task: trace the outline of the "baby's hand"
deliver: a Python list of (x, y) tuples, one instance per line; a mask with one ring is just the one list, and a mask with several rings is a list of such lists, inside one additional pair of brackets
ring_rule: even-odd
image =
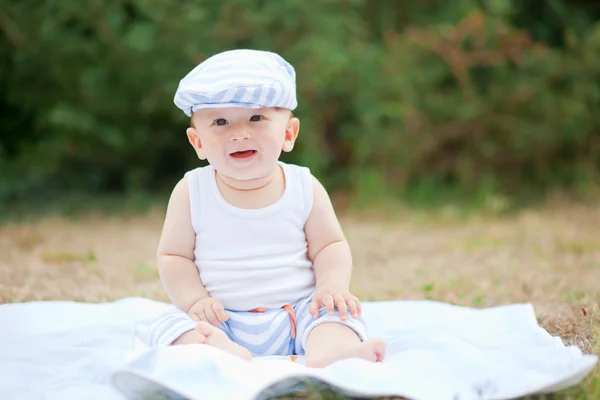
[(216, 327), (229, 318), (225, 311), (221, 302), (213, 297), (207, 297), (199, 300), (189, 309), (188, 314), (194, 321), (206, 321)]
[(353, 317), (356, 318), (363, 312), (360, 303), (357, 297), (356, 297), (348, 291), (331, 285), (323, 285), (318, 287), (314, 295), (313, 296), (311, 305), (309, 309), (310, 314), (316, 319), (319, 317), (319, 309), (323, 306), (327, 308), (328, 314), (332, 314), (337, 306), (342, 320), (346, 320), (348, 315), (348, 308)]

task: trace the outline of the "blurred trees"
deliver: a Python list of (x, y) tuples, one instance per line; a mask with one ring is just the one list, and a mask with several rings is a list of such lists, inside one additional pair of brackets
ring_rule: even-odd
[(188, 119), (171, 102), (179, 80), (198, 63), (214, 53), (231, 48), (253, 48), (277, 51), (295, 66), (297, 72), (301, 136), (296, 150), (284, 160), (307, 164), (329, 187), (372, 194), (383, 191), (397, 194), (424, 191), (431, 194), (444, 185), (469, 193), (481, 189), (507, 194), (585, 184), (597, 179), (600, 168), (600, 9), (594, 1), (538, 0), (423, 0), (419, 2), (382, 0), (226, 0), (159, 1), (155, 0), (0, 0), (0, 203), (70, 191), (96, 193), (170, 189), (186, 170), (200, 165), (184, 137)]

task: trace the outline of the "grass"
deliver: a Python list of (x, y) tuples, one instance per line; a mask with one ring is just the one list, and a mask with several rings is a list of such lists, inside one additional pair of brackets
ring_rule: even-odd
[[(534, 305), (540, 324), (552, 334), (560, 336), (566, 343), (578, 345), (585, 353), (600, 354), (600, 207), (571, 204), (561, 204), (509, 213), (466, 213), (445, 207), (436, 212), (403, 210), (395, 213), (342, 213), (341, 220), (352, 247), (355, 264), (353, 292), (365, 300), (412, 299), (429, 299), (476, 307), (486, 307), (511, 303), (527, 302)], [(91, 302), (109, 301), (129, 296), (142, 296), (164, 301), (168, 300), (159, 282), (154, 255), (163, 219), (163, 209), (150, 209), (144, 214), (95, 213), (48, 217), (34, 221), (7, 222), (0, 226), (0, 303), (63, 299)], [(568, 391), (536, 399), (600, 399), (600, 367), (580, 385)], [(296, 396), (307, 399), (335, 399), (336, 393), (320, 390)]]

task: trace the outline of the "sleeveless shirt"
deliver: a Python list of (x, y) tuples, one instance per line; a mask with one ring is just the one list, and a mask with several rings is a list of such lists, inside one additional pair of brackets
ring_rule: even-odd
[(247, 311), (258, 307), (279, 308), (286, 304), (294, 304), (299, 300), (312, 294), (315, 287), (315, 279), (312, 264), (307, 254), (307, 243), (304, 227), (311, 210), (313, 201), (312, 176), (308, 168), (280, 162), (285, 178), (285, 190), (279, 200), (269, 206), (258, 209), (244, 209), (233, 206), (223, 198), (217, 186), (215, 169), (210, 165), (193, 169), (185, 174), (189, 186), (191, 218), (196, 237), (194, 254), (201, 281), (210, 295), (222, 302), (225, 309), (235, 311)]

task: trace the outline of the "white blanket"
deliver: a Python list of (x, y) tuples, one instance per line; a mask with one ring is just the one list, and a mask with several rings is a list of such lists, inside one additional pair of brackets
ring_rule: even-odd
[(368, 397), (394, 395), (415, 399), (505, 399), (556, 391), (576, 385), (592, 370), (597, 361), (597, 356), (583, 355), (577, 347), (567, 345), (538, 326), (533, 308), (526, 303), (480, 310), (427, 301), (365, 302), (364, 309), (373, 335), (389, 339), (389, 353), (386, 362), (375, 364), (353, 359), (341, 361), (321, 370), (313, 370), (286, 358), (258, 358), (251, 362), (245, 362), (203, 345), (148, 349), (143, 345), (144, 325), (164, 308), (166, 304), (141, 298), (128, 298), (111, 303), (95, 304), (67, 302), (37, 302), (0, 305), (0, 398), (10, 400), (98, 399), (113, 400), (152, 398), (180, 398), (194, 400), (228, 399), (237, 400), (264, 399), (289, 393), (310, 386), (331, 386), (347, 395)]

